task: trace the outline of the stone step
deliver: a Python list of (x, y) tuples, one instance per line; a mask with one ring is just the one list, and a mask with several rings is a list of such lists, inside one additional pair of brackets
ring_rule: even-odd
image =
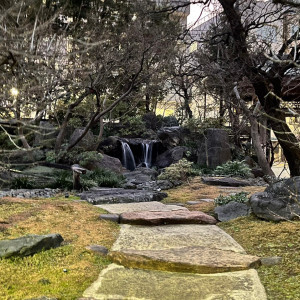
[(216, 273), (243, 270), (260, 266), (260, 257), (247, 255), (242, 247), (238, 244), (227, 234), (216, 226), (212, 225), (170, 225), (151, 227), (140, 226), (122, 225), (120, 234), (109, 255), (110, 258), (113, 262), (121, 264), (127, 267), (169, 271), (200, 273), (204, 274), (209, 273)]
[(179, 224), (208, 224), (212, 225), (217, 223), (217, 220), (213, 217), (199, 211), (175, 210), (177, 211), (146, 211), (132, 212), (122, 213), (120, 216), (120, 223), (124, 224), (139, 225), (154, 225)]
[(97, 204), (120, 203), (137, 202), (160, 201), (165, 197), (167, 197), (167, 194), (162, 192), (145, 190), (134, 190), (118, 188), (95, 188), (84, 192), (80, 194), (81, 199), (89, 202), (95, 205)]
[(119, 299), (134, 300), (194, 300), (198, 299), (205, 300), (219, 299), (226, 300), (267, 300), (265, 291), (259, 280), (256, 270), (252, 269), (250, 270), (216, 274), (203, 275), (197, 274), (154, 271), (134, 269), (129, 269), (115, 264), (111, 264), (101, 272), (99, 278), (84, 292), (83, 297), (90, 299), (98, 299), (115, 300)]
[(261, 264), (259, 257), (238, 253), (231, 251), (225, 251), (213, 249), (208, 249), (201, 247), (184, 247), (179, 249), (157, 250), (133, 250), (111, 251), (109, 254), (109, 258), (114, 262), (130, 268), (135, 268), (155, 270), (178, 272), (184, 272), (204, 274), (209, 274), (245, 270), (259, 267)]
[(105, 210), (112, 214), (120, 214), (128, 212), (149, 211), (172, 211), (183, 210), (188, 211), (188, 209), (187, 208), (174, 205), (166, 205), (160, 202), (156, 201), (150, 201), (148, 202), (140, 202), (126, 203), (112, 204), (108, 204), (96, 205), (96, 206)]

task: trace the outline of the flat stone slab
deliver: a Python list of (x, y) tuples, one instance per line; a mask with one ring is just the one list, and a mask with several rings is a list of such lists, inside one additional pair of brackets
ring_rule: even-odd
[(256, 270), (251, 270), (217, 274), (207, 275), (153, 271), (133, 269), (128, 269), (115, 264), (111, 264), (101, 272), (99, 278), (84, 292), (83, 296), (87, 298), (109, 300), (125, 299), (128, 300), (193, 300), (254, 300), (267, 300), (265, 291), (259, 280)]
[(250, 182), (246, 180), (239, 179), (228, 177), (203, 177), (202, 180), (205, 184), (221, 186), (239, 187), (240, 186), (250, 186)]
[(177, 224), (208, 224), (213, 225), (217, 223), (217, 220), (213, 217), (206, 214), (202, 212), (198, 211), (177, 210), (175, 211), (150, 211), (130, 212), (124, 213), (120, 215), (120, 223), (126, 224), (137, 225), (156, 225)]
[(148, 269), (155, 270), (178, 272), (182, 272), (206, 274), (218, 273), (245, 270), (252, 268), (256, 268), (261, 265), (260, 258), (255, 256), (247, 255), (230, 251), (225, 251), (213, 249), (208, 249), (201, 247), (183, 247), (185, 248), (180, 248), (164, 250), (133, 250), (111, 251), (109, 254), (109, 258), (114, 262), (130, 268)]
[(260, 266), (260, 261), (259, 257), (247, 255), (242, 247), (237, 243), (226, 233), (216, 226), (212, 225), (170, 225), (151, 227), (125, 225), (121, 225), (121, 231), (119, 237), (113, 246), (109, 256), (112, 261), (123, 265), (127, 267), (170, 271), (200, 273), (216, 273), (243, 270)]
[(199, 247), (227, 251), (231, 251), (239, 253), (246, 254), (245, 251), (233, 238), (218, 227), (214, 225), (176, 225), (154, 226), (151, 227), (147, 226), (136, 226), (124, 224), (125, 225), (120, 225), (121, 228), (119, 236), (117, 240), (114, 244), (111, 250), (113, 251), (134, 250), (164, 250), (188, 247)]
[(56, 233), (55, 234), (39, 235), (27, 235), (19, 238), (8, 240), (0, 240), (0, 258), (7, 258), (17, 256), (27, 256), (32, 255), (39, 252), (53, 248), (59, 247), (63, 240), (62, 236)]
[(138, 202), (131, 203), (109, 204), (96, 205), (96, 206), (105, 210), (113, 214), (121, 214), (127, 212), (148, 211), (171, 211), (184, 210), (188, 211), (188, 209), (186, 208), (174, 205), (166, 205), (162, 203), (155, 201), (152, 201), (148, 202), (142, 202), (138, 203)]
[(80, 194), (81, 199), (89, 202), (95, 205), (97, 204), (120, 203), (137, 202), (160, 201), (165, 197), (167, 197), (167, 194), (162, 192), (145, 190), (134, 190), (118, 188), (94, 188)]

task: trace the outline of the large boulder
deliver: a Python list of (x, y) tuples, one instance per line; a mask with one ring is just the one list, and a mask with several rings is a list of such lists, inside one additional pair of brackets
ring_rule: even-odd
[[(88, 131), (86, 135), (77, 143), (76, 147), (79, 147), (85, 150), (93, 150), (95, 143), (95, 138), (91, 131)], [(72, 134), (69, 141), (69, 144), (71, 144), (76, 141), (79, 136), (83, 133), (84, 129), (78, 128), (76, 128)]]
[(109, 156), (105, 154), (102, 154), (102, 158), (100, 160), (96, 160), (90, 161), (84, 166), (89, 170), (94, 170), (92, 171), (99, 169), (106, 169), (116, 173), (121, 174), (123, 171), (123, 167), (121, 161), (117, 158)]
[(169, 166), (174, 163), (176, 163), (184, 157), (184, 155), (188, 149), (186, 148), (188, 147), (181, 146), (177, 146), (177, 147), (170, 149), (159, 155), (156, 160), (154, 164), (156, 166), (159, 168), (164, 168)]
[(273, 184), (266, 188), (264, 192), (255, 194), (251, 196), (250, 203), (253, 213), (260, 218), (273, 221), (290, 220), (294, 219), (299, 218), (300, 214), (300, 175), (292, 178), (285, 180), (280, 181)]
[(170, 149), (179, 145), (183, 139), (183, 130), (181, 127), (177, 126), (172, 126), (174, 127), (164, 127), (159, 130), (158, 129), (157, 135), (160, 140), (161, 140), (162, 144), (165, 148)]
[(29, 235), (14, 239), (10, 240), (0, 240), (0, 258), (6, 258), (16, 256), (28, 256), (46, 250), (57, 247), (63, 242), (63, 237), (59, 234), (50, 234), (46, 235)]
[(234, 201), (227, 204), (219, 206), (216, 207), (214, 211), (218, 220), (222, 222), (231, 220), (240, 217), (244, 216), (248, 216), (250, 211), (250, 207), (243, 203), (239, 203)]
[(200, 165), (205, 165), (209, 167), (214, 168), (225, 163), (231, 159), (231, 153), (229, 139), (227, 131), (223, 129), (214, 128), (210, 128), (205, 130), (204, 134), (203, 134), (198, 143), (198, 148), (197, 152), (198, 154), (197, 163)]

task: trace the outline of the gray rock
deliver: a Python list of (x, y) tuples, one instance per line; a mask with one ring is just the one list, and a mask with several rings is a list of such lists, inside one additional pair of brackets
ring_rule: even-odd
[(98, 217), (102, 220), (106, 220), (111, 221), (117, 223), (119, 223), (120, 219), (120, 216), (117, 214), (102, 214)]
[(139, 167), (134, 170), (135, 171), (123, 173), (123, 177), (124, 175), (127, 181), (127, 184), (132, 185), (138, 186), (138, 185), (147, 183), (147, 182), (155, 180), (158, 174), (156, 170), (143, 167)]
[(35, 135), (34, 146), (41, 146), (50, 149), (55, 145), (56, 135), (57, 137), (57, 128), (56, 128), (48, 121), (40, 121), (39, 125), (38, 130), (35, 131)]
[(29, 256), (41, 251), (46, 250), (60, 246), (63, 240), (62, 236), (59, 234), (49, 234), (47, 235), (29, 235), (21, 237), (16, 239), (8, 240), (4, 240), (0, 241), (0, 257), (5, 258), (16, 256)]
[(156, 201), (160, 201), (168, 195), (162, 192), (145, 190), (131, 190), (120, 188), (93, 188), (88, 191), (86, 191), (80, 194), (81, 199), (93, 204), (117, 203), (140, 202)]
[(261, 264), (264, 266), (272, 266), (280, 264), (282, 261), (282, 257), (275, 256), (273, 257), (266, 257), (259, 259), (261, 260)]
[(179, 146), (178, 145), (177, 147), (170, 149), (159, 155), (156, 160), (154, 164), (156, 166), (159, 168), (164, 168), (169, 166), (174, 163), (176, 163), (183, 158), (185, 153), (188, 149), (187, 147)]
[(231, 153), (229, 139), (227, 131), (223, 129), (214, 128), (206, 129), (202, 137), (198, 143), (198, 148), (197, 152), (198, 154), (197, 163), (200, 165), (205, 165), (209, 167), (214, 168), (225, 163), (231, 159)]
[(106, 256), (107, 255), (109, 251), (108, 248), (105, 247), (100, 245), (90, 245), (85, 248), (87, 249), (98, 254), (102, 256)]
[(239, 187), (240, 186), (249, 186), (250, 184), (251, 183), (247, 180), (238, 179), (229, 177), (202, 177), (202, 181), (206, 184), (212, 185), (223, 186)]
[(250, 207), (243, 203), (234, 202), (234, 201), (227, 204), (219, 206), (216, 207), (214, 211), (216, 215), (218, 220), (224, 222), (222, 221), (227, 221), (240, 217), (249, 215)]
[(177, 126), (172, 126), (174, 127), (164, 127), (159, 130), (158, 130), (157, 134), (162, 143), (162, 145), (168, 149), (170, 149), (179, 145), (183, 138), (183, 130), (181, 127)]
[[(93, 147), (95, 143), (95, 139), (94, 136), (91, 131), (88, 131), (88, 132), (80, 141), (75, 147), (79, 147), (84, 149), (85, 150), (93, 150)], [(84, 129), (76, 128), (72, 134), (69, 141), (69, 144), (71, 144), (82, 134), (83, 130)]]
[(123, 167), (121, 161), (117, 158), (109, 156), (105, 154), (102, 154), (102, 156), (101, 160), (93, 161), (88, 162), (85, 166), (88, 170), (106, 169), (111, 171), (117, 173), (121, 174), (123, 171)]
[(290, 220), (299, 218), (300, 214), (300, 175), (292, 178), (275, 183), (266, 188), (264, 192), (255, 194), (251, 196), (250, 203), (253, 213), (260, 218), (273, 221)]

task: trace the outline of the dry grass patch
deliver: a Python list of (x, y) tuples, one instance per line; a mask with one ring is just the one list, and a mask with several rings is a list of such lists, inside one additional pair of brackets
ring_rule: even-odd
[(279, 256), (283, 258), (281, 264), (270, 267), (262, 266), (258, 271), (261, 280), (266, 289), (269, 300), (281, 300), (285, 299), (300, 300), (300, 222), (286, 222), (276, 223), (263, 221), (253, 217), (244, 217), (227, 222), (219, 223), (219, 226), (232, 236), (237, 242), (241, 244), (248, 253), (262, 257), (275, 256)]
[(0, 299), (28, 299), (44, 295), (61, 299), (75, 299), (81, 296), (83, 291), (96, 279), (100, 271), (110, 262), (86, 250), (86, 245), (97, 244), (110, 248), (118, 235), (118, 228), (116, 224), (98, 219), (100, 209), (84, 202), (75, 202), (59, 196), (55, 199), (43, 199), (39, 200), (6, 198), (0, 201), (0, 218), (5, 226), (0, 231), (0, 239), (10, 239), (29, 234), (37, 234), (60, 233), (64, 239), (63, 246), (40, 253), (30, 257), (0, 260)]
[[(221, 195), (225, 196), (231, 193), (237, 193), (242, 191), (249, 192), (249, 196), (254, 193), (264, 191), (265, 187), (258, 186), (236, 187), (226, 188), (218, 186), (207, 185), (202, 182), (201, 177), (194, 177), (188, 182), (182, 185), (167, 191), (168, 197), (163, 200), (164, 203), (179, 203), (177, 202), (185, 203), (189, 201), (197, 201), (201, 199), (213, 199)], [(191, 210), (200, 210), (204, 212), (212, 212), (214, 208), (214, 203), (204, 203), (206, 202), (195, 205), (186, 205)]]

